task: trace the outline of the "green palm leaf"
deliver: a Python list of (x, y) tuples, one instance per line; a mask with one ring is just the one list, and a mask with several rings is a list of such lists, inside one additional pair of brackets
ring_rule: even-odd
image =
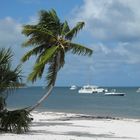
[(11, 64), (12, 60), (12, 56), (13, 56), (11, 49), (6, 49), (2, 48), (1, 50), (0, 48), (0, 95), (4, 93), (4, 90), (6, 94), (7, 93), (10, 91), (11, 93), (12, 89), (14, 89), (20, 85), (21, 79), (22, 78), (20, 74), (21, 72), (21, 65), (19, 65), (14, 69), (13, 69)]
[(39, 46), (35, 48), (34, 48), (28, 52), (23, 56), (21, 60), (22, 62), (26, 62), (28, 59), (29, 61), (29, 59), (32, 55), (36, 55), (42, 52), (44, 48), (44, 46), (42, 45), (40, 46)]
[(6, 50), (7, 49), (1, 48), (0, 51), (0, 66), (3, 67), (1, 66), (6, 65), (11, 62), (11, 59), (13, 55), (10, 48)]
[(68, 25), (67, 21), (65, 21), (62, 26), (62, 29), (61, 34), (64, 35), (70, 31), (69, 25)]
[(59, 26), (60, 22), (60, 21), (55, 10), (53, 9), (49, 11), (49, 15), (52, 17), (55, 22), (53, 23), (57, 23)]
[(26, 30), (29, 29), (36, 29), (38, 27), (35, 25), (24, 25), (23, 27), (22, 34), (26, 35), (27, 36), (31, 36), (29, 35), (33, 34), (33, 30)]
[(68, 32), (65, 36), (67, 39), (72, 40), (72, 38), (76, 36), (78, 32), (79, 31), (84, 27), (85, 23), (83, 22), (78, 22), (76, 26)]
[(37, 37), (39, 35), (44, 37), (47, 36), (55, 37), (52, 33), (52, 32), (47, 29), (43, 28), (27, 28), (27, 27), (23, 29), (25, 30), (21, 33), (28, 34), (26, 33), (30, 34), (28, 35), (37, 34)]
[(49, 66), (48, 71), (46, 78), (47, 82), (47, 86), (48, 90), (51, 85), (54, 86), (55, 84), (56, 79), (57, 75), (57, 66), (58, 68), (57, 58), (55, 57), (52, 62), (51, 62)]
[(82, 55), (83, 55), (86, 56), (84, 55), (91, 56), (93, 52), (91, 49), (90, 49), (82, 45), (74, 43), (69, 42), (69, 50), (72, 51), (73, 54)]
[(35, 64), (33, 71), (29, 76), (28, 80), (31, 80), (33, 83), (35, 81), (37, 77), (41, 77), (43, 73), (43, 71), (47, 62), (52, 58), (58, 48), (58, 46), (54, 46), (50, 48), (45, 51), (44, 55), (41, 55), (39, 62)]
[(59, 19), (55, 11), (56, 10), (51, 9), (53, 10), (47, 11), (44, 10), (40, 11), (40, 19), (38, 25), (38, 26), (51, 30), (54, 34), (55, 35), (61, 34), (60, 33), (60, 24), (61, 24)]

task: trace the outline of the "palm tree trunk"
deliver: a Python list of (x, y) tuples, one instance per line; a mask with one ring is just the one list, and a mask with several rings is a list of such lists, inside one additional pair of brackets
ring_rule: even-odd
[(51, 93), (52, 90), (54, 86), (52, 84), (49, 89), (43, 97), (34, 105), (26, 109), (30, 112), (32, 111), (40, 105), (41, 105), (42, 102), (48, 98)]
[[(26, 109), (30, 112), (32, 111), (39, 106), (42, 102), (48, 98), (51, 93), (52, 89), (53, 90), (55, 83), (55, 81), (54, 81), (49, 88), (46, 94), (34, 105)], [(57, 60), (57, 64), (55, 74), (54, 73), (53, 77), (54, 75), (56, 80), (57, 74), (58, 70), (59, 72), (60, 66), (60, 60), (59, 62), (60, 58), (60, 52), (59, 52), (55, 59), (56, 62)]]

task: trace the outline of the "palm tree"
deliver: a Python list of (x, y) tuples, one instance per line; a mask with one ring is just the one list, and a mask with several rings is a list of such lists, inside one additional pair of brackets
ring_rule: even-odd
[(5, 99), (7, 97), (7, 93), (16, 87), (20, 83), (21, 77), (20, 73), (21, 73), (20, 67), (19, 65), (14, 69), (11, 68), (11, 61), (13, 56), (11, 50), (12, 49), (7, 49), (1, 48), (0, 51), (0, 97), (1, 103), (0, 110), (3, 110), (4, 109)]
[(11, 64), (13, 55), (11, 49), (7, 49), (1, 48), (0, 51), (0, 131), (4, 131), (20, 133), (28, 131), (30, 122), (31, 122), (31, 118), (29, 116), (30, 114), (28, 113), (30, 112), (25, 109), (21, 109), (13, 110), (11, 111), (7, 110), (5, 101), (8, 94), (10, 92), (14, 89), (21, 85), (21, 77), (22, 79), (21, 72), (21, 68), (19, 64), (15, 69), (12, 69), (12, 65)]
[(72, 40), (77, 34), (84, 26), (84, 22), (78, 22), (75, 27), (71, 29), (68, 24), (67, 21), (61, 22), (56, 13), (55, 10), (51, 9), (53, 10), (47, 11), (44, 10), (40, 11), (40, 15), (39, 22), (35, 25), (27, 25), (23, 26), (23, 28), (22, 33), (29, 38), (23, 44), (24, 47), (28, 47), (32, 46), (33, 48), (23, 56), (22, 61), (23, 62), (27, 61), (30, 57), (34, 55), (37, 56), (36, 59), (32, 72), (29, 74), (28, 79), (29, 80), (33, 82), (34, 82), (38, 79), (36, 78), (41, 78), (43, 73), (46, 69), (47, 67), (47, 73), (46, 77), (47, 83), (46, 87), (47, 91), (45, 95), (33, 106), (29, 109), (31, 111), (41, 104), (50, 94), (55, 84), (56, 79), (58, 71), (64, 66), (65, 62), (65, 57), (66, 53), (70, 52), (74, 54), (91, 56), (92, 52), (92, 50), (82, 45), (78, 44), (72, 42)]

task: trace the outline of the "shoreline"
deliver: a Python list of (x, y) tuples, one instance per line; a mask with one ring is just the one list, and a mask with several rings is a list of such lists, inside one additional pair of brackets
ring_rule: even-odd
[[(38, 113), (43, 112), (47, 112), (62, 113), (73, 114), (77, 115), (75, 114), (83, 116), (87, 116), (95, 118), (99, 119), (97, 118), (102, 118), (100, 119), (105, 118), (105, 119), (108, 118), (112, 119), (110, 118), (114, 119), (112, 118), (117, 119), (123, 119), (136, 120), (140, 120), (140, 115), (139, 117), (137, 116), (133, 117), (135, 116), (125, 116), (121, 115), (120, 117), (118, 114), (118, 116), (114, 114), (110, 114), (112, 115), (108, 114), (107, 115), (100, 113), (94, 113), (94, 114), (86, 112), (86, 113), (74, 111), (70, 110), (72, 111), (68, 110), (69, 111), (64, 110), (61, 110), (61, 111), (57, 109), (50, 109), (42, 108), (38, 108), (33, 111), (34, 112), (38, 112)], [(17, 108), (6, 108), (9, 110), (13, 110), (25, 108), (27, 107), (19, 107)]]
[(35, 111), (31, 113), (31, 114), (34, 119), (31, 125), (30, 131), (28, 133), (22, 134), (1, 133), (0, 135), (0, 139), (3, 140), (8, 140), (6, 139), (15, 140), (23, 140), (21, 139), (27, 140), (31, 139), (32, 140), (46, 140), (44, 139), (53, 140), (94, 140), (92, 139), (99, 140), (108, 140), (106, 139), (115, 140), (123, 140), (121, 139), (129, 140), (134, 139), (138, 140), (140, 139), (140, 135), (139, 131), (140, 127), (140, 120), (138, 119), (130, 119), (120, 118), (104, 117), (94, 116), (82, 114), (68, 113), (64, 112), (40, 111)]
[(122, 117), (114, 117), (110, 115), (105, 115), (107, 116), (103, 115), (95, 115), (84, 113), (71, 112), (67, 111), (69, 112), (61, 111), (54, 110), (42, 109), (38, 109), (34, 111), (33, 110), (33, 115), (35, 113), (39, 114), (37, 113), (43, 113), (44, 112), (49, 114), (53, 113), (51, 114), (57, 114), (55, 115), (60, 114), (64, 114), (62, 115), (66, 114), (67, 117), (71, 117), (68, 119), (79, 119), (77, 118), (82, 119), (90, 119), (88, 120), (92, 119), (90, 120), (95, 119), (104, 119), (119, 120), (139, 120), (140, 122), (140, 119), (136, 118)]

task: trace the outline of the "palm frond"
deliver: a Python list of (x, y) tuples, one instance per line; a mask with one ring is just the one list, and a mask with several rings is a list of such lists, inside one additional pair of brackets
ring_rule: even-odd
[(78, 22), (77, 25), (66, 34), (65, 37), (70, 40), (77, 35), (78, 31), (79, 31), (84, 27), (85, 23), (83, 22)]
[(46, 77), (47, 81), (47, 87), (49, 90), (50, 87), (55, 85), (55, 83), (58, 71), (64, 66), (65, 60), (65, 52), (63, 50), (59, 50), (55, 56), (51, 61), (49, 64), (48, 72)]
[(38, 61), (40, 62), (36, 63), (36, 64), (34, 68), (37, 69), (41, 67), (43, 65), (47, 64), (47, 63), (50, 59), (50, 57), (51, 59), (53, 55), (54, 55), (58, 48), (58, 46), (53, 46), (48, 49), (46, 49), (44, 55), (41, 55), (40, 59)]
[(28, 80), (32, 81), (33, 83), (35, 81), (38, 76), (40, 78), (42, 76), (45, 66), (53, 56), (58, 48), (58, 46), (54, 46), (46, 50), (45, 51), (44, 55), (41, 55), (38, 61), (38, 63), (36, 63), (33, 69), (33, 72), (29, 75)]
[(52, 17), (55, 23), (59, 24), (60, 22), (60, 20), (58, 16), (57, 15), (56, 11), (53, 9), (49, 11), (50, 16)]
[(42, 36), (48, 36), (55, 37), (50, 30), (43, 28), (26, 28), (28, 27), (24, 28), (22, 33), (27, 35), (28, 36), (33, 34), (34, 36), (36, 33), (37, 36), (41, 35)]
[(4, 91), (5, 91), (5, 94), (10, 93), (19, 86), (22, 80), (22, 77), (20, 73), (21, 73), (21, 65), (18, 65), (14, 70), (10, 70), (9, 67), (9, 66), (2, 69), (4, 70), (0, 72), (2, 72), (0, 75), (0, 88), (1, 92)]
[(2, 67), (2, 66), (7, 64), (10, 63), (11, 63), (11, 59), (13, 56), (12, 52), (10, 48), (6, 50), (5, 48), (1, 48), (0, 51), (0, 67)]
[(40, 45), (42, 46), (39, 46), (35, 48), (33, 48), (33, 49), (29, 51), (25, 54), (24, 55), (21, 60), (22, 62), (26, 62), (28, 59), (29, 61), (29, 59), (32, 55), (36, 55), (41, 53), (43, 51), (44, 47), (44, 45)]
[(57, 75), (57, 68), (58, 66), (56, 57), (55, 56), (52, 62), (51, 62), (48, 68), (48, 72), (46, 77), (47, 83), (47, 88), (49, 89), (51, 85), (54, 86), (55, 84), (56, 79)]
[(71, 50), (73, 54), (83, 55), (86, 56), (84, 55), (91, 56), (93, 52), (93, 50), (86, 47), (82, 45), (74, 43), (69, 42), (69, 50)]
[(29, 29), (36, 29), (38, 27), (35, 25), (24, 25), (22, 30), (22, 34), (27, 35), (25, 36), (30, 36), (33, 32), (33, 30), (26, 30)]
[(68, 24), (66, 20), (62, 25), (62, 29), (61, 34), (64, 35), (70, 31), (69, 25)]
[(21, 66), (19, 65), (14, 69), (11, 68), (11, 59), (13, 55), (11, 51), (11, 49), (1, 49), (0, 52), (0, 93), (3, 93), (3, 91), (10, 91), (12, 89), (16, 88), (19, 83), (20, 83), (21, 75), (20, 76), (21, 70)]
[(30, 33), (30, 37), (29, 35), (30, 38), (21, 45), (24, 47), (33, 46), (35, 46), (33, 47), (42, 45), (49, 46), (50, 46), (56, 42), (57, 38), (55, 34), (56, 33), (54, 33), (48, 29), (40, 27), (34, 28), (26, 28), (26, 26), (23, 30)]
[(31, 73), (30, 73), (28, 77), (28, 81), (32, 81), (33, 84), (36, 80), (36, 79), (41, 77), (43, 73), (45, 66), (43, 66), (38, 69), (40, 70), (36, 70), (34, 67), (33, 69)]
[(60, 34), (60, 24), (61, 24), (59, 19), (54, 9), (53, 9), (49, 11), (41, 10), (40, 13), (40, 19), (38, 25), (38, 26), (42, 27), (46, 29), (48, 29), (52, 31), (54, 35), (56, 35)]

